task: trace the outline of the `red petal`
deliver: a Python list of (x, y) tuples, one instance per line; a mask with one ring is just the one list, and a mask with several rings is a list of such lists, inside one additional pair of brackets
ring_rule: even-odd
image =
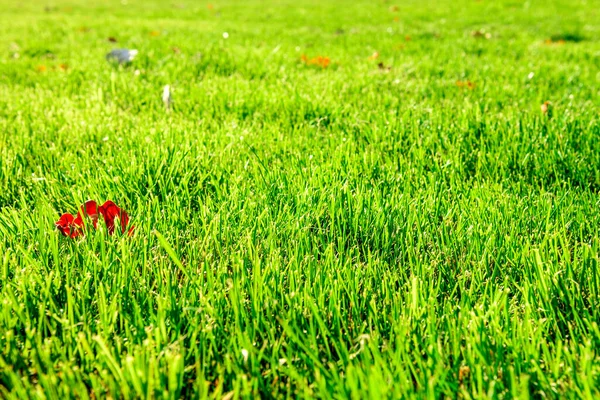
[(114, 220), (119, 213), (120, 209), (112, 201), (108, 200), (98, 209), (100, 213), (103, 217), (107, 226), (110, 235), (114, 232)]
[(72, 222), (73, 225), (78, 227), (81, 228), (84, 226), (83, 220), (80, 213), (78, 213), (74, 220)]
[(72, 229), (71, 233), (68, 237), (75, 238), (79, 236), (83, 235), (82, 229), (75, 226), (73, 226)]
[(63, 235), (73, 238), (80, 236), (82, 234), (81, 227), (83, 225), (79, 225), (79, 222), (81, 222), (81, 217), (74, 218), (72, 214), (67, 214), (62, 215), (59, 220), (55, 223), (56, 227), (60, 230)]
[(68, 214), (63, 214), (60, 218), (55, 224), (55, 225), (61, 232), (64, 236), (68, 236), (70, 235), (71, 227), (72, 224), (74, 219), (73, 215), (66, 213)]
[(114, 222), (116, 217), (119, 217), (121, 223), (122, 231), (124, 234), (129, 221), (129, 217), (127, 213), (123, 210), (118, 207), (113, 201), (107, 200), (103, 205), (99, 207), (98, 212), (103, 216), (110, 235), (114, 233), (115, 226)]
[(82, 207), (83, 212), (84, 210), (84, 215), (87, 215), (92, 221), (94, 228), (98, 227), (97, 226), (98, 216), (99, 210), (98, 212), (98, 207), (96, 202), (92, 200), (87, 200)]

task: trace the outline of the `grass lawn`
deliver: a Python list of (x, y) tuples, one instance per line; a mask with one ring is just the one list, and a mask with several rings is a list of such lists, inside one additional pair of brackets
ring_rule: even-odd
[[(600, 5), (597, 0), (389, 0), (217, 0), (209, 2), (190, 0), (0, 0), (0, 398), (347, 398), (599, 398), (600, 385)], [(103, 222), (76, 238), (63, 237), (54, 224), (63, 213), (74, 213), (87, 199), (111, 200), (128, 212), (135, 234), (109, 234)], [(138, 56), (128, 66), (108, 62), (104, 56), (114, 48), (138, 49)], [(171, 86), (172, 106), (168, 111), (161, 98), (165, 84)]]

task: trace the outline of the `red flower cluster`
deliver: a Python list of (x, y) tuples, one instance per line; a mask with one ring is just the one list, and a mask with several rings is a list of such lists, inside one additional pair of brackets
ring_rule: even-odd
[[(102, 216), (108, 229), (109, 234), (113, 235), (115, 228), (115, 218), (119, 217), (123, 234), (125, 233), (129, 220), (128, 214), (113, 202), (109, 200), (99, 207), (95, 201), (89, 199), (81, 208), (76, 217), (69, 213), (63, 214), (55, 224), (64, 236), (74, 238), (83, 235), (84, 223), (84, 219), (86, 216), (90, 218), (95, 229), (100, 215)], [(134, 228), (132, 225), (127, 232), (131, 236)]]

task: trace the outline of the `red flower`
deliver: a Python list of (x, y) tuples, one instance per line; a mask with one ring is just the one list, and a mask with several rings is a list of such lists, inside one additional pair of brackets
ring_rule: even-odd
[[(119, 217), (123, 233), (125, 233), (129, 220), (128, 214), (123, 210), (118, 207), (115, 203), (109, 200), (105, 202), (102, 206), (98, 207), (96, 201), (90, 200), (82, 205), (76, 217), (71, 214), (63, 214), (55, 224), (63, 235), (73, 238), (83, 235), (83, 230), (85, 226), (84, 220), (88, 217), (92, 222), (93, 227), (97, 229), (97, 223), (99, 218), (99, 214), (102, 215), (108, 229), (109, 234), (113, 235), (115, 218)], [(128, 235), (132, 235), (134, 227), (132, 225), (128, 231)]]

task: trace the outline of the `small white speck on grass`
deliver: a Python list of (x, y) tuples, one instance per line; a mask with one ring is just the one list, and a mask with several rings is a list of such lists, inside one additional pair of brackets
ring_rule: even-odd
[(530, 72), (528, 75), (528, 79), (531, 80), (534, 76), (535, 75), (534, 72)]
[(38, 177), (34, 174), (36, 173), (32, 173), (32, 181), (35, 182), (45, 181), (47, 179), (44, 177)]
[(313, 159), (313, 155), (311, 155), (313, 154), (309, 155), (309, 160), (312, 160)]
[(106, 135), (102, 140), (105, 142), (107, 142), (109, 139), (108, 135), (107, 137)]
[(170, 85), (165, 85), (163, 89), (162, 100), (164, 104), (167, 111), (170, 111), (172, 102), (171, 91)]
[(387, 30), (388, 33), (392, 34), (393, 32), (393, 28), (392, 27), (388, 27)]
[(249, 354), (248, 350), (244, 349), (243, 350), (242, 348), (241, 353), (245, 364), (247, 362), (249, 355)]
[(298, 52), (302, 49), (298, 46), (296, 46), (295, 49), (296, 52)]
[(228, 39), (229, 37), (229, 36), (228, 32), (223, 32), (223, 37), (224, 39)]
[(370, 335), (368, 334), (363, 334), (361, 335), (360, 335), (358, 339), (359, 339), (360, 346), (363, 347), (370, 339)]
[(284, 358), (280, 358), (279, 361), (279, 365), (283, 366), (282, 365), (286, 364), (287, 360)]

